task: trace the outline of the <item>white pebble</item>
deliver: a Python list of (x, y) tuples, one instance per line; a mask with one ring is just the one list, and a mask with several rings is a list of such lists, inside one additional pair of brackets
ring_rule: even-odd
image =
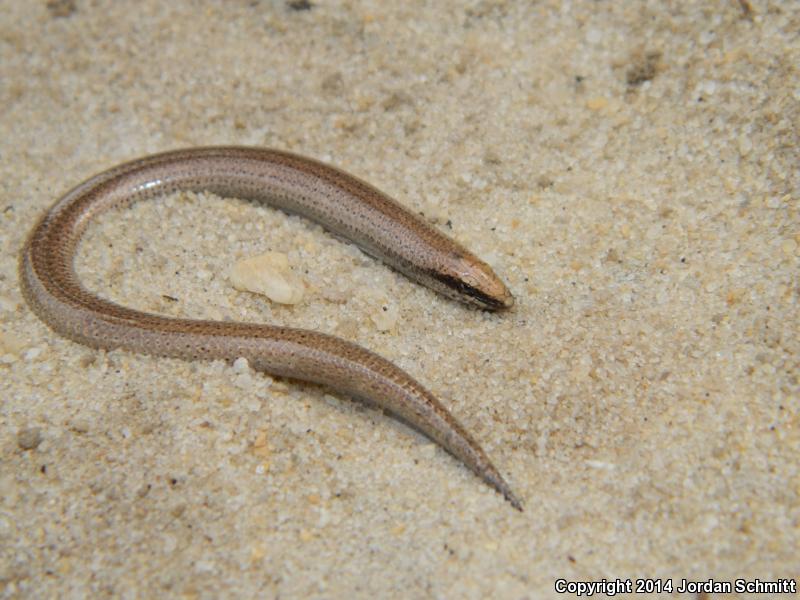
[(249, 364), (248, 360), (244, 357), (239, 357), (234, 361), (233, 366), (234, 370), (238, 373), (244, 373), (249, 371)]
[(261, 294), (273, 301), (284, 304), (297, 304), (302, 300), (304, 286), (302, 280), (295, 276), (289, 266), (288, 257), (284, 254), (276, 252), (267, 253), (238, 261), (231, 270), (230, 279), (236, 289)]

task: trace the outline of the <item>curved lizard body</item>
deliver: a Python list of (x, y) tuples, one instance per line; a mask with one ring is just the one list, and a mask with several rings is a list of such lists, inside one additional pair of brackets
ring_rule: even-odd
[(512, 306), (513, 297), (489, 266), (372, 186), (340, 170), (308, 158), (276, 150), (236, 147), (211, 147), (173, 151), (128, 162), (97, 175), (65, 194), (35, 226), (20, 257), (20, 278), (24, 296), (35, 313), (57, 333), (91, 347), (111, 349), (118, 348), (155, 355), (193, 359), (234, 359), (244, 356), (254, 368), (273, 374), (319, 383), (384, 408), (438, 442), (521, 510), (521, 504), (481, 448), (438, 399), (399, 367), (360, 346), (335, 337), (313, 331), (260, 324), (179, 319), (139, 311), (104, 300), (80, 285), (72, 265), (78, 242), (89, 223), (101, 212), (142, 200), (184, 190), (213, 192), (219, 195), (256, 200), (285, 211), (306, 216), (354, 243), (413, 279), (448, 296), (491, 311)]

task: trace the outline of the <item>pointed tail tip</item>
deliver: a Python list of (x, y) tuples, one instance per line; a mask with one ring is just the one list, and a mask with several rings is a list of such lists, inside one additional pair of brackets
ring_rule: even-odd
[(496, 471), (490, 476), (484, 479), (496, 490), (512, 505), (512, 507), (521, 512), (524, 512), (523, 505), (522, 503), (513, 492), (510, 487), (502, 477)]
[(522, 513), (524, 510), (523, 506), (520, 500), (509, 490), (508, 492), (504, 494), (505, 499), (517, 510)]

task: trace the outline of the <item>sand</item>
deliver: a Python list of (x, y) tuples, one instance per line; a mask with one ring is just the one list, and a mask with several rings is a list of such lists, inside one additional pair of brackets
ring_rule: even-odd
[[(555, 596), (555, 582), (645, 578), (714, 580), (797, 578), (800, 569), (799, 258), (800, 3), (747, 0), (714, 3), (503, 1), (414, 2), (146, 1), (5, 1), (0, 22), (0, 555), (0, 596), (12, 598), (278, 598), (545, 598)], [(526, 505), (520, 514), (446, 452), (386, 415), (316, 386), (271, 378), (239, 364), (185, 362), (86, 348), (56, 336), (27, 308), (18, 288), (17, 257), (29, 229), (60, 194), (101, 169), (154, 151), (206, 144), (262, 145), (290, 150), (334, 163), (388, 192), (491, 263), (518, 299), (511, 313), (489, 314), (464, 307), (424, 289), (304, 220), (229, 198), (184, 193), (103, 216), (82, 244), (77, 269), (89, 288), (126, 305), (175, 316), (267, 322), (312, 328), (348, 338), (396, 362), (434, 391), (481, 443)], [(237, 260), (266, 252), (283, 252), (306, 287), (302, 303), (286, 307), (234, 289), (227, 274)], [(379, 328), (379, 314), (390, 311), (395, 325)]]

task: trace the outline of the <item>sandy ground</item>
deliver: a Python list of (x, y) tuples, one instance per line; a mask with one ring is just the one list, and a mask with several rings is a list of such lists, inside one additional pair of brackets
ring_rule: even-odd
[[(342, 597), (534, 598), (554, 596), (554, 582), (651, 577), (704, 580), (797, 578), (800, 570), (799, 286), (800, 2), (645, 2), (551, 1), (377, 2), (189, 1), (1, 0), (0, 15), (0, 596), (13, 598)], [(100, 169), (155, 151), (208, 143), (274, 146), (327, 160), (370, 181), (426, 217), (495, 266), (518, 298), (513, 312), (495, 316), (463, 307), (416, 285), (301, 219), (231, 199), (182, 194), (104, 216), (85, 238), (77, 269), (89, 287), (121, 303), (165, 314), (303, 325), (352, 339), (400, 364), (432, 389), (478, 438), (526, 504), (520, 514), (444, 451), (389, 417), (324, 390), (219, 363), (195, 363), (91, 350), (56, 336), (29, 311), (18, 289), (17, 256), (28, 230), (60, 194)], [(232, 289), (227, 274), (234, 260), (269, 250), (285, 253), (308, 289), (303, 303), (286, 308)], [(399, 314), (395, 328), (381, 333), (374, 318), (386, 307)]]

